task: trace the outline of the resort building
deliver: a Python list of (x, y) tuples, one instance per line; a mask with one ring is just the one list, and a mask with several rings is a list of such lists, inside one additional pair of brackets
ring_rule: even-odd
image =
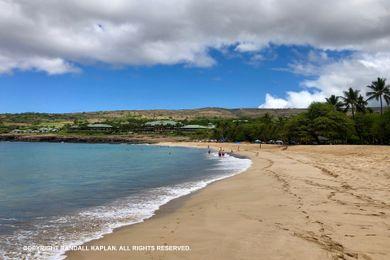
[(178, 122), (170, 120), (163, 120), (159, 121), (152, 121), (145, 123), (145, 126), (150, 126), (154, 127), (159, 126), (163, 126), (174, 127), (178, 125)]
[(11, 133), (16, 134), (25, 133), (25, 130), (15, 129), (10, 132)]
[(107, 131), (112, 130), (113, 126), (106, 124), (88, 124), (87, 126), (88, 130), (101, 131)]
[(56, 128), (50, 128), (42, 127), (44, 128), (34, 129), (15, 129), (10, 132), (10, 133), (14, 134), (31, 133), (47, 133), (58, 132), (58, 129)]
[(170, 120), (161, 120), (157, 121), (151, 121), (144, 124), (144, 130), (147, 131), (161, 131), (172, 130), (179, 126), (180, 123)]
[(215, 127), (214, 125), (210, 124), (207, 125), (209, 126), (195, 125), (186, 125), (180, 128), (181, 130), (188, 131), (206, 130), (214, 129)]

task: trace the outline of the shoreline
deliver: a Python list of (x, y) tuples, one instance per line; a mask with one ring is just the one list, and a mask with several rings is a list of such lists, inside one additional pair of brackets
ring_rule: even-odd
[[(186, 200), (188, 200), (195, 195), (211, 185), (222, 181), (228, 178), (234, 177), (235, 175), (228, 177), (223, 179), (217, 180), (207, 185), (207, 186), (191, 192), (182, 196), (180, 196), (171, 200), (166, 203), (161, 205), (153, 214), (153, 215), (147, 218), (135, 223), (129, 224), (124, 225), (113, 229), (111, 232), (102, 234), (101, 237), (92, 239), (80, 244), (80, 246), (89, 246), (99, 241), (105, 237), (114, 233), (124, 231), (129, 228), (141, 225), (147, 221), (152, 219), (156, 219), (161, 218), (170, 214), (183, 206)], [(72, 250), (69, 250), (60, 255), (62, 259), (69, 259), (68, 255), (72, 253)]]
[[(81, 246), (88, 246), (104, 238), (104, 237), (134, 226), (140, 225), (152, 219), (160, 218), (164, 216), (168, 215), (183, 206), (186, 200), (188, 200), (193, 196), (212, 185), (214, 185), (227, 179), (233, 178), (238, 175), (243, 174), (251, 167), (252, 163), (250, 156), (246, 156), (234, 153), (228, 153), (229, 156), (242, 160), (242, 159), (251, 161), (248, 167), (237, 172), (232, 173), (228, 175), (223, 175), (214, 179), (210, 180), (205, 186), (178, 197), (174, 198), (163, 204), (149, 217), (134, 223), (128, 224), (118, 227), (112, 229), (111, 232), (102, 234), (99, 238), (94, 238), (82, 243)], [(182, 147), (194, 149), (207, 149), (207, 147), (200, 146), (196, 145), (189, 145), (189, 143), (182, 143), (162, 142), (157, 143), (152, 143), (151, 145), (166, 147)], [(63, 259), (69, 259), (69, 254), (73, 252), (70, 249), (59, 256)], [(212, 148), (212, 144), (210, 144), (210, 150), (217, 151), (216, 147)]]
[[(66, 253), (67, 259), (127, 259), (132, 257), (136, 259), (202, 259), (206, 258), (219, 259), (303, 259), (333, 259), (337, 258), (352, 259), (387, 259), (390, 255), (390, 249), (386, 245), (390, 244), (390, 191), (386, 179), (390, 178), (390, 174), (386, 171), (390, 165), (389, 147), (378, 146), (296, 146), (283, 150), (279, 147), (264, 145), (261, 151), (258, 146), (249, 144), (240, 144), (240, 152), (235, 153), (251, 157), (252, 165), (247, 171), (210, 184), (205, 188), (168, 202), (150, 218), (140, 223), (120, 228), (100, 239), (83, 244), (91, 246), (128, 245), (190, 245), (191, 251), (136, 251), (124, 252), (92, 251), (88, 252), (70, 251)], [(179, 143), (163, 143), (159, 145), (204, 147), (217, 148), (223, 146), (226, 151), (237, 150), (237, 144)], [(375, 176), (371, 171), (375, 164)]]
[[(248, 161), (239, 162), (234, 156), (228, 157), (227, 155), (226, 160), (217, 158), (214, 152), (211, 156), (207, 154), (207, 149), (200, 147), (188, 147), (188, 149), (195, 149), (206, 160), (211, 160), (216, 161), (215, 166), (218, 171), (213, 171), (213, 174), (209, 176), (207, 174), (199, 179), (175, 185), (169, 185), (158, 188), (159, 189), (163, 189), (169, 192), (160, 196), (158, 200), (149, 200), (145, 205), (149, 209), (142, 217), (132, 218), (134, 221), (130, 220), (129, 222), (117, 222), (120, 225), (117, 225), (114, 217), (110, 219), (104, 219), (107, 226), (89, 233), (83, 232), (78, 232), (79, 236), (72, 236), (73, 239), (66, 239), (60, 244), (52, 249), (48, 249), (46, 252), (42, 251), (42, 256), (50, 257), (57, 259), (63, 258), (65, 248), (72, 248), (103, 237), (105, 235), (115, 232), (123, 227), (135, 225), (153, 217), (157, 214), (161, 215), (170, 211), (173, 205), (177, 208), (181, 199), (196, 193), (197, 192), (210, 184), (240, 173), (248, 167), (250, 166)], [(123, 204), (123, 207), (117, 208), (117, 210), (126, 209), (127, 204)], [(171, 149), (163, 148), (168, 154), (168, 151), (176, 151), (176, 149)], [(33, 256), (38, 256), (38, 252), (31, 251)], [(73, 223), (81, 223), (80, 220)], [(203, 167), (206, 172), (208, 168)], [(178, 149), (182, 151), (187, 149)], [(155, 205), (154, 207), (150, 207), (150, 205)], [(131, 199), (128, 203), (132, 203)], [(79, 231), (83, 231), (82, 227)], [(127, 215), (132, 216), (133, 214)]]
[[(252, 165), (249, 161), (248, 166), (233, 172), (229, 172), (229, 170), (225, 173), (221, 175), (206, 179), (200, 180), (197, 182), (199, 187), (194, 186), (187, 191), (183, 194), (173, 198), (166, 202), (160, 205), (152, 214), (152, 215), (143, 219), (135, 221), (134, 223), (125, 224), (121, 226), (113, 228), (109, 231), (102, 232), (101, 234), (97, 235), (98, 237), (87, 239), (86, 241), (78, 243), (74, 243), (71, 247), (76, 247), (88, 245), (94, 242), (104, 238), (106, 236), (130, 227), (138, 225), (143, 223), (146, 221), (164, 216), (179, 208), (183, 205), (184, 201), (190, 198), (194, 195), (211, 185), (243, 173)], [(186, 146), (179, 145), (175, 146), (176, 147), (180, 147), (192, 149), (199, 149), (207, 151), (208, 150), (204, 147), (191, 146), (185, 145)], [(69, 250), (55, 255), (56, 258), (64, 259), (71, 250)], [(240, 160), (243, 159), (250, 161), (249, 157), (233, 155), (229, 154), (228, 159), (229, 156)], [(163, 145), (162, 143), (150, 144), (155, 146), (174, 147), (171, 145)]]
[(104, 135), (100, 136), (96, 135), (56, 135), (52, 134), (44, 135), (24, 135), (4, 134), (0, 134), (0, 141), (11, 142), (48, 142), (59, 143), (63, 142), (68, 143), (98, 143), (117, 144), (121, 143), (136, 144), (157, 144), (161, 142), (178, 142), (187, 141), (187, 138), (167, 137), (158, 137), (142, 135), (129, 136), (127, 135), (122, 136), (120, 135)]

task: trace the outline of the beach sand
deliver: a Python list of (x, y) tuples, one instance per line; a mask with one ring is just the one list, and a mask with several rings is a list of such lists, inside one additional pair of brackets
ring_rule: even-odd
[[(97, 245), (190, 245), (191, 251), (155, 251), (107, 252), (95, 251), (85, 252), (77, 251), (67, 252), (68, 259), (390, 259), (390, 147), (378, 146), (294, 146), (287, 149), (274, 145), (263, 145), (260, 151), (259, 145), (241, 144), (238, 152), (238, 144), (208, 144), (217, 150), (222, 145), (226, 151), (234, 150), (237, 154), (249, 157), (253, 162), (251, 168), (241, 174), (216, 182), (193, 194), (173, 201), (162, 207), (155, 216), (142, 223), (118, 229), (100, 239), (89, 242), (86, 246)], [(208, 147), (206, 143), (168, 143), (164, 145), (174, 145)]]

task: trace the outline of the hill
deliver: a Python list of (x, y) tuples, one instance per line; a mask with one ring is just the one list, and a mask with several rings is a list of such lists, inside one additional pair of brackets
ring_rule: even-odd
[(75, 120), (86, 120), (90, 122), (94, 122), (103, 121), (107, 119), (132, 117), (136, 117), (148, 119), (166, 119), (168, 118), (178, 120), (202, 118), (222, 118), (226, 119), (245, 118), (253, 118), (260, 117), (267, 113), (276, 116), (290, 116), (304, 112), (307, 109), (268, 109), (246, 108), (229, 109), (223, 108), (199, 108), (201, 109), (162, 110), (128, 110), (106, 111), (71, 113), (30, 113), (8, 114), (0, 114), (0, 121), (4, 124), (20, 124), (18, 125), (48, 122), (58, 123), (63, 122), (72, 122)]

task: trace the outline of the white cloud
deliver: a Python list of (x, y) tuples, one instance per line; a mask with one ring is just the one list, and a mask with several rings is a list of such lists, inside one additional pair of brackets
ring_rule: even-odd
[(9, 73), (16, 69), (24, 71), (25, 70), (30, 70), (43, 71), (50, 75), (79, 72), (79, 69), (73, 66), (69, 63), (59, 58), (32, 57), (24, 57), (23, 59), (15, 58), (11, 59), (7, 57), (0, 56), (0, 73)]
[(287, 91), (287, 96), (285, 99), (281, 98), (275, 97), (268, 93), (266, 95), (265, 103), (259, 106), (259, 108), (306, 108), (311, 103), (315, 101), (323, 101), (325, 97), (322, 92), (317, 92), (311, 93), (308, 91), (301, 91), (297, 92), (289, 91), (288, 93)]
[[(259, 107), (266, 108), (275, 108), (275, 104), (279, 104), (283, 107), (305, 107), (313, 101), (324, 101), (326, 97), (333, 95), (342, 95), (343, 91), (350, 87), (360, 90), (363, 97), (368, 89), (365, 87), (378, 77), (390, 78), (390, 53), (376, 53), (374, 54), (356, 54), (349, 58), (318, 66), (315, 73), (317, 77), (313, 80), (306, 80), (301, 83), (303, 88), (313, 91), (312, 94), (306, 90), (295, 92), (287, 92), (286, 98), (280, 98), (275, 102), (275, 98), (268, 94), (264, 103)], [(298, 68), (293, 69), (294, 72), (303, 74), (306, 72), (305, 68), (305, 64), (297, 64)], [(307, 70), (310, 70), (311, 65), (309, 62)]]
[(255, 44), (252, 42), (241, 42), (243, 43), (239, 43), (236, 47), (235, 50), (239, 52), (254, 52), (260, 50), (262, 46), (259, 46)]
[(210, 48), (220, 49), (229, 46), (237, 46), (237, 51), (254, 51), (270, 43), (283, 44), (311, 45), (321, 49), (351, 49), (367, 53), (390, 52), (390, 2), (381, 0), (337, 0), (321, 1), (303, 0), (298, 2), (294, 0), (271, 1), (267, 0), (157, 0), (153, 1), (131, 0), (70, 0), (66, 1), (56, 0), (0, 0), (0, 40), (1, 72), (9, 72), (15, 69), (35, 69), (55, 73), (75, 71), (71, 64), (83, 64), (104, 63), (112, 65), (125, 65), (184, 64), (192, 66), (212, 66), (215, 62), (209, 55)]
[(289, 106), (289, 102), (287, 100), (280, 98), (275, 97), (268, 93), (267, 92), (265, 99), (265, 103), (259, 106), (259, 108), (286, 108)]

